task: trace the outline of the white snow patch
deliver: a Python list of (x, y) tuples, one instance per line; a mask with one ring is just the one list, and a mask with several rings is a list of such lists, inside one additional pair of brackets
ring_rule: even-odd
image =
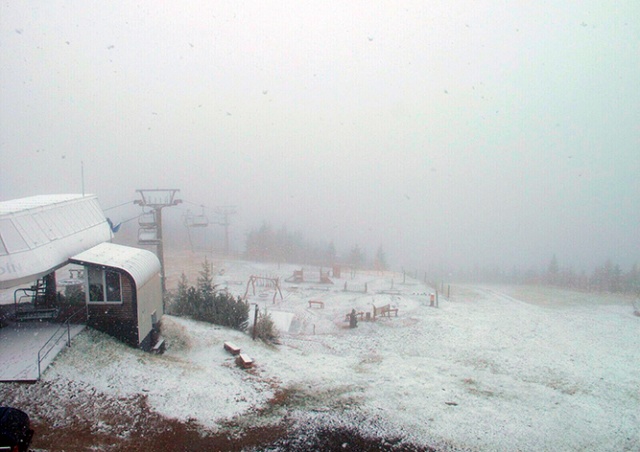
[[(415, 281), (403, 286), (398, 275), (382, 274), (361, 272), (354, 278), (338, 280), (332, 287), (283, 283), (284, 300), (268, 298), (250, 294), (250, 300), (279, 318), (285, 314), (292, 319), (280, 325), (282, 345), (274, 347), (252, 340), (248, 334), (166, 315), (162, 323), (169, 347), (163, 356), (145, 354), (92, 331), (81, 333), (44, 376), (48, 381), (60, 378), (77, 381), (113, 395), (148, 394), (149, 404), (160, 413), (183, 420), (194, 419), (206, 427), (219, 429), (222, 421), (252, 415), (265, 406), (278, 389), (296, 395), (287, 406), (262, 413), (262, 421), (284, 415), (304, 421), (314, 419), (356, 424), (357, 428), (398, 432), (419, 443), (485, 450), (640, 450), (640, 373), (640, 349), (639, 320), (624, 300), (603, 299), (597, 295), (572, 293), (570, 303), (564, 303), (568, 293), (522, 288), (496, 288), (452, 287), (451, 301), (440, 297), (440, 308), (429, 308), (426, 294), (434, 290)], [(251, 274), (272, 274), (284, 278), (298, 267), (236, 262), (220, 264), (225, 270), (222, 277), (230, 281), (246, 281)], [(386, 304), (399, 307), (398, 316), (360, 323), (356, 329), (349, 329), (344, 315), (352, 310), (371, 312), (372, 307)], [(256, 360), (256, 368), (249, 372), (239, 369), (222, 345), (228, 339)], [(355, 287), (368, 286), (368, 293), (343, 291), (344, 280)], [(308, 308), (310, 298), (324, 301), (324, 309)], [(231, 293), (244, 295), (245, 286), (229, 283)], [(367, 418), (385, 422), (366, 423)], [(393, 287), (394, 293), (380, 293)]]

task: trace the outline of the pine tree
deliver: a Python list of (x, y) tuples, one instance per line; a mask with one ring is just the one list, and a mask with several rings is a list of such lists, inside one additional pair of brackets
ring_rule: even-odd
[(334, 242), (332, 240), (328, 245), (326, 250), (325, 253), (325, 259), (326, 265), (332, 265), (337, 262), (336, 261), (337, 254)]
[(355, 268), (361, 268), (364, 262), (364, 255), (359, 246), (359, 245), (356, 244), (352, 249), (349, 256), (349, 264), (353, 266)]
[(174, 300), (174, 311), (176, 315), (183, 315), (187, 314), (189, 310), (188, 301), (188, 280), (184, 272), (183, 272), (178, 282), (178, 286), (176, 294)]
[(204, 296), (208, 296), (212, 295), (215, 289), (215, 285), (213, 283), (213, 278), (211, 265), (206, 257), (202, 264), (202, 269), (199, 273), (199, 276), (197, 280), (197, 290)]
[(386, 255), (383, 250), (382, 246), (379, 246), (378, 250), (377, 251), (374, 263), (374, 266), (375, 270), (379, 271), (383, 271), (387, 269)]

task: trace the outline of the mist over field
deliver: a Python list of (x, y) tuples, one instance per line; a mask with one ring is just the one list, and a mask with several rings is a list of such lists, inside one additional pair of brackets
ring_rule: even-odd
[[(594, 1), (564, 4), (457, 0), (446, 2), (247, 2), (3, 2), (0, 14), (0, 200), (52, 193), (95, 193), (114, 222), (124, 221), (121, 237), (136, 237), (139, 208), (132, 203), (141, 188), (178, 188), (182, 204), (165, 210), (168, 239), (187, 247), (186, 215), (204, 214), (216, 222), (216, 206), (235, 206), (230, 228), (231, 251), (244, 253), (246, 235), (264, 224), (302, 234), (307, 240), (334, 244), (341, 255), (358, 245), (370, 260), (381, 247), (393, 269), (496, 267), (545, 270), (555, 254), (560, 266), (590, 272), (608, 260), (627, 271), (637, 262), (640, 182), (640, 88), (639, 83), (640, 6), (631, 0), (609, 5)], [(222, 248), (223, 228), (210, 226), (208, 239), (192, 230), (194, 240)]]

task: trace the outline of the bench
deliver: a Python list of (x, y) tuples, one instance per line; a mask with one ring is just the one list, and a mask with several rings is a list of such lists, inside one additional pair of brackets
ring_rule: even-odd
[(310, 300), (308, 301), (309, 305), (309, 308), (312, 308), (313, 305), (317, 305), (321, 308), (319, 309), (324, 309), (324, 302), (316, 300)]
[(398, 308), (388, 308), (381, 314), (383, 315), (386, 313), (388, 317), (391, 317), (391, 312), (394, 312), (396, 317), (397, 317), (398, 313)]
[(41, 309), (36, 309), (24, 310), (20, 309), (15, 312), (16, 320), (20, 321), (37, 320), (46, 320), (55, 319), (58, 315), (59, 311), (57, 308)]
[(238, 355), (242, 352), (241, 351), (240, 347), (237, 346), (231, 342), (224, 342), (223, 346), (226, 351), (233, 355)]
[(247, 369), (253, 367), (254, 362), (252, 358), (245, 354), (239, 354), (237, 358), (236, 359), (236, 364), (240, 367), (244, 369)]

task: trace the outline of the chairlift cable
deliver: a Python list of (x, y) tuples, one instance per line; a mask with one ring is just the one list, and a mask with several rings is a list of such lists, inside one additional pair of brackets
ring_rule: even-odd
[(121, 207), (125, 205), (133, 203), (131, 202), (133, 201), (128, 201), (121, 204), (104, 209), (102, 210), (104, 211), (108, 211), (116, 208)]
[(132, 217), (126, 220), (121, 221), (121, 224), (123, 224), (133, 220), (139, 218), (139, 215)]
[(207, 208), (210, 208), (201, 203), (200, 204), (192, 202), (187, 200), (183, 200), (183, 203), (189, 204), (203, 208), (209, 209)]

